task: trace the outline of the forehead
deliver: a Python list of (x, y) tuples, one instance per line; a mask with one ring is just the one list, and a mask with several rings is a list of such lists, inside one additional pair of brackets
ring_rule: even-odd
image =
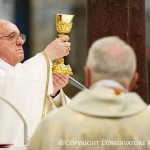
[(19, 28), (18, 30), (17, 26), (10, 22), (5, 21), (1, 21), (3, 22), (0, 22), (0, 34), (8, 34), (12, 32), (20, 33), (19, 32)]

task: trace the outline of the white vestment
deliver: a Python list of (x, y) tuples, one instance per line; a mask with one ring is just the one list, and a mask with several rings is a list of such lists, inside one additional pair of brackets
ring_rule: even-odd
[[(8, 101), (15, 106), (22, 115), (26, 121), (28, 128), (28, 130), (29, 140), (32, 135), (38, 124), (41, 121), (42, 111), (44, 100), (45, 90), (47, 75), (47, 65), (44, 56), (41, 54), (37, 54), (37, 55), (26, 61), (22, 64), (22, 63), (17, 64), (15, 67), (11, 66), (3, 61), (4, 60), (0, 60), (0, 96), (4, 98)], [(8, 143), (18, 145), (23, 145), (24, 141), (24, 130), (23, 123), (16, 113), (12, 109), (9, 105), (5, 103), (0, 99), (0, 144), (3, 143)], [(53, 91), (52, 76), (52, 72), (50, 68), (50, 74), (48, 94), (51, 94)]]

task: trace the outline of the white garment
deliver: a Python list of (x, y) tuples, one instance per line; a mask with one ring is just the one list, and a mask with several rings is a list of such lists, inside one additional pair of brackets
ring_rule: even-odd
[[(17, 64), (14, 68), (0, 59), (0, 96), (6, 99), (18, 109), (21, 114), (22, 114), (26, 121), (28, 126), (28, 130), (29, 138), (31, 137), (38, 124), (41, 120), (42, 112), (42, 110), (44, 99), (46, 80), (47, 75), (46, 74), (47, 71), (45, 57), (41, 54), (37, 54), (37, 55), (28, 60), (22, 64), (22, 63)], [(22, 121), (10, 107), (0, 99), (0, 143), (11, 143), (17, 145), (22, 145), (24, 141), (23, 134), (24, 130)], [(50, 95), (53, 92), (52, 77), (52, 71), (50, 71), (50, 76), (49, 89), (48, 91)]]

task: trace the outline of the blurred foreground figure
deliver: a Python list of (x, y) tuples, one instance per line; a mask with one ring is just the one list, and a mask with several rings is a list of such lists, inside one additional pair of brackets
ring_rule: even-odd
[(148, 142), (150, 135), (149, 126), (150, 128), (150, 119), (149, 121), (150, 112), (144, 110), (147, 106), (137, 93), (131, 92), (138, 78), (138, 74), (136, 72), (136, 57), (132, 48), (123, 41), (117, 37), (107, 37), (98, 40), (90, 47), (85, 70), (87, 88), (90, 87), (89, 91), (83, 91), (75, 96), (67, 107), (59, 109), (60, 110), (50, 113), (37, 129), (34, 135), (31, 139), (31, 143), (29, 145), (29, 150), (100, 150), (130, 150), (137, 149), (148, 150), (149, 148)]
[[(65, 56), (69, 54), (68, 50), (70, 47), (70, 42), (64, 42), (69, 40), (69, 37), (65, 35), (57, 39), (52, 42), (46, 47), (42, 53), (40, 53), (28, 60), (23, 63), (19, 63), (24, 59), (24, 51), (22, 47), (24, 43), (26, 38), (24, 34), (21, 34), (17, 26), (10, 22), (2, 19), (0, 21), (0, 96), (4, 98), (10, 102), (22, 115), (26, 121), (28, 129), (29, 139), (37, 126), (37, 124), (42, 120), (42, 114), (45, 118), (46, 113), (54, 109), (67, 103), (67, 99), (60, 90), (62, 88), (68, 83), (68, 75), (52, 74), (51, 65), (52, 65), (51, 61)], [(15, 114), (14, 110), (0, 99), (0, 144), (4, 143), (17, 144), (23, 144), (24, 137), (23, 132), (24, 134), (23, 124), (20, 118)], [(48, 86), (47, 93), (45, 93), (46, 87), (46, 82)], [(44, 102), (45, 94), (48, 101)], [(47, 75), (48, 69), (49, 67), (49, 76)], [(51, 96), (55, 97), (53, 101), (53, 99)]]

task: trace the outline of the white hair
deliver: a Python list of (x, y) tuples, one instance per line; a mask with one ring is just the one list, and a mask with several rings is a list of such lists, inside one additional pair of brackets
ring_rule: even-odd
[(0, 22), (10, 22), (4, 19), (0, 19)]
[(119, 38), (115, 36), (109, 36), (111, 37), (106, 37), (98, 40), (94, 42), (89, 50), (89, 54), (87, 60), (87, 67), (88, 65), (91, 70), (92, 76), (92, 78), (97, 79), (104, 78), (117, 80), (122, 82), (127, 85), (129, 85), (132, 79), (134, 73), (136, 69), (136, 57), (134, 51), (131, 46), (130, 46), (122, 40)]

